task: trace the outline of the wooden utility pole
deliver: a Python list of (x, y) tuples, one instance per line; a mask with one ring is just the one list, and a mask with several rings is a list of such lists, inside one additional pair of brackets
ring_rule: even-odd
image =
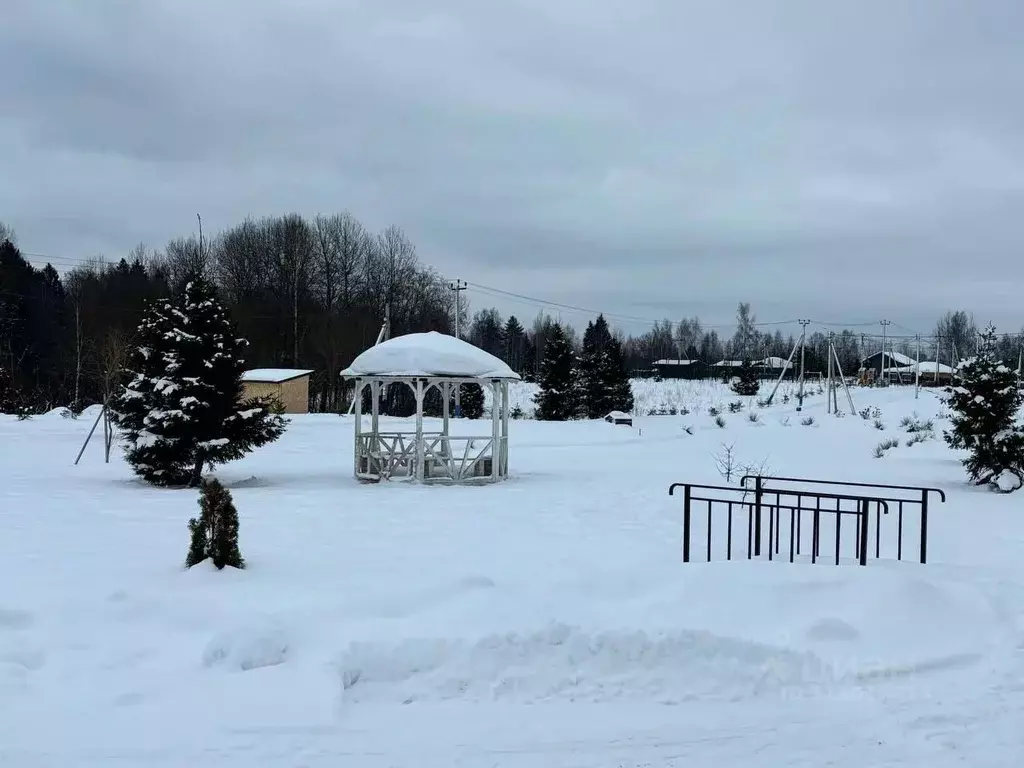
[[(451, 290), (455, 292), (455, 317), (454, 326), (456, 338), (460, 338), (460, 312), (461, 308), (460, 301), (460, 295), (462, 291), (467, 290), (469, 284), (456, 278), (449, 286)], [(461, 384), (455, 384), (455, 418), (461, 418)]]
[(802, 331), (800, 343), (800, 374), (798, 394), (798, 405), (796, 411), (801, 412), (804, 398), (805, 364), (806, 328), (811, 321), (808, 319), (800, 319), (799, 322), (802, 327)]
[(834, 391), (833, 384), (833, 350), (832, 343), (833, 333), (829, 330), (828, 343), (827, 382), (827, 387), (826, 392), (827, 402), (826, 413), (830, 414), (834, 412), (833, 407), (833, 395)]
[[(882, 352), (880, 364), (881, 366), (881, 377), (886, 386), (889, 383), (886, 362), (886, 358), (890, 353), (886, 351), (887, 332), (887, 328), (892, 322), (888, 320), (884, 319), (879, 322), (882, 327)], [(890, 355), (890, 360), (892, 359)]]
[(920, 334), (917, 334), (916, 339), (917, 344), (916, 347), (916, 354), (917, 360), (915, 374), (915, 399), (919, 399), (920, 387), (920, 377), (921, 355), (921, 341)]
[(467, 290), (468, 284), (464, 281), (456, 279), (449, 284), (450, 290), (455, 291), (455, 302), (454, 323), (455, 337), (460, 339), (460, 312), (461, 308), (460, 301), (460, 295), (462, 291)]

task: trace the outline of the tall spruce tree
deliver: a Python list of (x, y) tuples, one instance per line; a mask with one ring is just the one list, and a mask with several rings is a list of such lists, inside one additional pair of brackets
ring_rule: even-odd
[(524, 327), (515, 316), (511, 315), (507, 320), (502, 331), (503, 359), (514, 371), (521, 373), (525, 364), (526, 342), (526, 335)]
[(579, 399), (575, 372), (576, 364), (575, 355), (563, 327), (559, 324), (552, 324), (548, 332), (544, 350), (544, 359), (541, 365), (538, 380), (540, 390), (534, 397), (537, 419), (559, 421), (574, 418), (578, 409)]
[(613, 410), (629, 412), (633, 409), (634, 401), (628, 373), (620, 342), (613, 336), (603, 315), (599, 315), (596, 321), (589, 324), (584, 334), (583, 347), (580, 363), (579, 385), (581, 390), (582, 416), (593, 419), (602, 418)]
[(1015, 372), (996, 358), (996, 329), (990, 324), (981, 336), (980, 353), (957, 366), (957, 381), (947, 388), (948, 404), (953, 412), (950, 419), (953, 426), (944, 436), (949, 446), (971, 452), (963, 462), (970, 478), (978, 485), (997, 482), (1003, 487), (1006, 472), (1017, 479), (1004, 490), (1016, 490), (1024, 481), (1024, 428), (1016, 420), (1024, 395), (1017, 387)]
[(247, 342), (237, 334), (212, 285), (200, 277), (192, 279), (175, 298), (153, 302), (138, 330), (138, 342), (126, 368), (132, 379), (111, 403), (112, 415), (127, 443), (126, 457), (136, 473), (153, 484), (165, 486), (199, 485), (203, 468), (239, 458), (255, 448), (276, 440), (284, 432), (286, 421), (280, 416), (280, 404), (267, 398), (242, 401), (243, 350)]
[(579, 413), (580, 417), (594, 419), (601, 418), (614, 408), (612, 402), (611, 383), (608, 379), (610, 367), (608, 357), (612, 337), (606, 321), (602, 314), (594, 321), (589, 323), (584, 333), (577, 381), (581, 394)]
[(627, 413), (633, 412), (634, 404), (634, 398), (628, 370), (620, 341), (616, 337), (611, 337), (604, 356), (604, 378), (608, 392), (610, 410), (617, 410)]

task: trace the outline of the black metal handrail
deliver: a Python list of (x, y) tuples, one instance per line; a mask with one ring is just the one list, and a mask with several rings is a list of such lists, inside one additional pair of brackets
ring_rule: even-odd
[[(920, 509), (920, 540), (919, 545), (920, 563), (925, 564), (927, 560), (927, 541), (930, 494), (937, 494), (941, 503), (945, 503), (946, 497), (945, 492), (938, 488), (824, 480), (754, 475), (744, 475), (740, 480), (740, 485), (747, 490), (753, 490), (756, 500), (762, 499), (765, 492), (777, 495), (795, 495), (796, 489), (767, 487), (765, 482), (778, 483), (793, 483), (842, 487), (872, 489), (887, 491), (905, 491), (915, 494), (916, 498), (906, 499), (890, 495), (882, 495), (876, 494), (864, 497), (874, 501), (883, 501), (897, 505), (897, 559), (902, 560), (903, 548), (902, 544), (904, 511), (905, 505), (917, 505)], [(755, 529), (759, 534), (761, 525), (760, 512), (755, 517)], [(754, 489), (749, 489), (748, 480), (755, 480)], [(880, 536), (880, 516), (875, 525)], [(878, 537), (876, 539), (876, 552), (880, 546)]]
[[(842, 515), (857, 516), (855, 554), (860, 564), (866, 565), (868, 556), (869, 522), (872, 502), (876, 504), (879, 520), (882, 513), (888, 514), (888, 504), (883, 500), (869, 499), (858, 495), (808, 491), (795, 491), (786, 495), (796, 498), (796, 505), (784, 503), (778, 497), (772, 502), (763, 498), (751, 499), (747, 498), (750, 491), (741, 487), (675, 483), (669, 487), (669, 494), (674, 495), (677, 488), (684, 488), (683, 545), (683, 562), (690, 562), (693, 503), (707, 503), (707, 522), (706, 555), (709, 562), (712, 556), (713, 505), (725, 505), (727, 514), (726, 559), (733, 560), (733, 522), (734, 510), (737, 506), (747, 511), (747, 560), (760, 555), (762, 547), (761, 513), (768, 510), (768, 560), (780, 553), (782, 523), (781, 514), (787, 510), (790, 514), (789, 539), (789, 561), (794, 562), (796, 556), (801, 554), (802, 524), (804, 513), (813, 513), (811, 561), (816, 562), (820, 552), (821, 514), (834, 515), (836, 520), (835, 561), (839, 565), (841, 552)], [(731, 499), (708, 495), (708, 492), (743, 494), (741, 499)], [(835, 501), (835, 508), (823, 507), (822, 501)], [(803, 506), (803, 499), (814, 500), (814, 507)], [(843, 508), (843, 502), (854, 502), (854, 509)], [(876, 526), (876, 558), (878, 554), (879, 530)]]

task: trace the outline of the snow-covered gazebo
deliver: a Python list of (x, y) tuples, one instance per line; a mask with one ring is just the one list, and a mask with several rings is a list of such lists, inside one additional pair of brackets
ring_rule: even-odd
[[(340, 375), (355, 380), (355, 453), (354, 458), (355, 478), (366, 481), (400, 478), (443, 483), (496, 482), (508, 476), (508, 382), (521, 378), (500, 359), (464, 341), (445, 334), (430, 332), (405, 335), (388, 340), (363, 352)], [(449, 434), (451, 401), (457, 387), (463, 384), (478, 384), (491, 390), (490, 434), (482, 436), (453, 436)], [(416, 401), (415, 431), (381, 431), (379, 422), (380, 396), (383, 388), (393, 384), (410, 386)], [(435, 387), (442, 403), (441, 431), (424, 432), (424, 403), (427, 393)], [(362, 432), (362, 393), (367, 386), (371, 390), (370, 432)]]

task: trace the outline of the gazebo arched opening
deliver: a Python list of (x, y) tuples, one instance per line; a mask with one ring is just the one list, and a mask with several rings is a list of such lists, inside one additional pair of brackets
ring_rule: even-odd
[[(502, 361), (464, 341), (442, 334), (431, 332), (401, 336), (382, 343), (360, 354), (341, 375), (355, 381), (354, 471), (356, 479), (369, 482), (396, 479), (414, 480), (427, 483), (467, 483), (496, 482), (508, 477), (509, 382), (521, 378)], [(491, 392), (491, 409), (488, 434), (450, 435), (451, 405), (457, 388), (465, 384), (478, 384)], [(411, 387), (415, 404), (415, 430), (380, 430), (380, 405), (383, 389), (393, 385)], [(424, 430), (424, 402), (432, 389), (439, 393), (442, 406), (440, 429)], [(370, 413), (364, 414), (363, 395), (369, 389)], [(369, 430), (364, 430), (364, 415), (369, 416)], [(482, 425), (488, 421), (473, 421)]]

